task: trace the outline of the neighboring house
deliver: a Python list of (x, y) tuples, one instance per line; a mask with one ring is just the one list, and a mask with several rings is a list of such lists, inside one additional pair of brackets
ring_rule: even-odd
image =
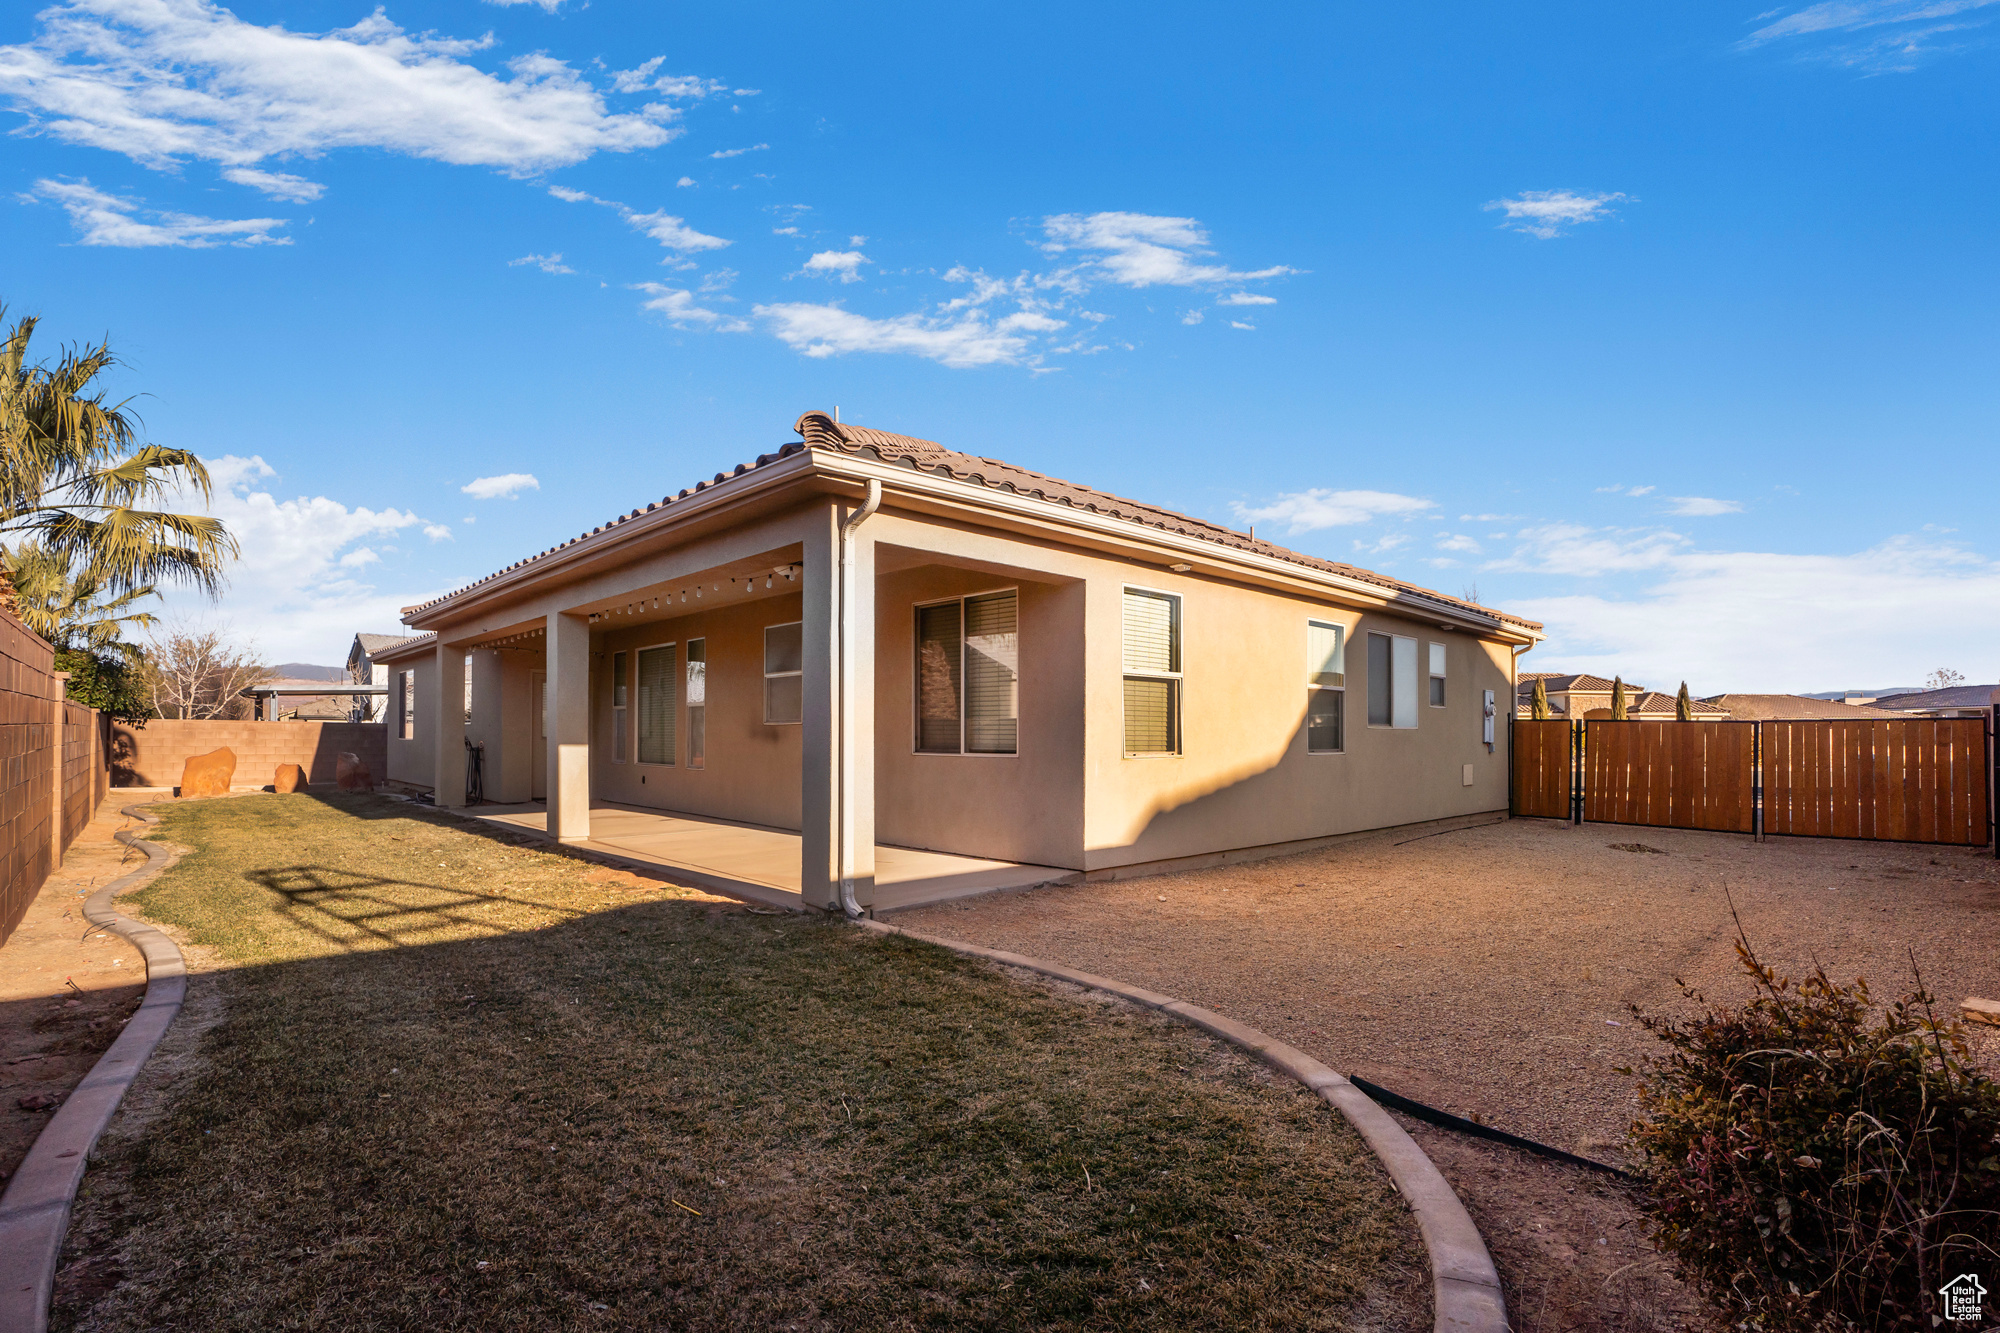
[(290, 678), (275, 678), (244, 689), (239, 693), (254, 700), (254, 719), (260, 721), (295, 720), (342, 721), (354, 720), (355, 696), (328, 692), (338, 688), (338, 683), (321, 680)]
[[(406, 643), (411, 636), (356, 633), (347, 661), (348, 679), (354, 683), (386, 688), (389, 684), (389, 669), (376, 661), (376, 654)], [(384, 695), (354, 696), (355, 721), (382, 721), (386, 715), (383, 709)]]
[[(1610, 718), (1614, 680), (1585, 674), (1520, 673), (1516, 695), (1516, 717), (1531, 718), (1535, 681), (1543, 682), (1553, 718), (1568, 720)], [(1674, 720), (1678, 717), (1677, 694), (1646, 690), (1630, 682), (1626, 682), (1627, 713), (1630, 720)], [(1729, 720), (1730, 710), (1711, 701), (1693, 700), (1693, 720), (1710, 721)]]
[(1738, 720), (1887, 719), (1899, 716), (1880, 709), (1833, 700), (1785, 694), (1760, 694), (1730, 693), (1708, 697), (1701, 701), (1726, 710), (1730, 718)]
[(404, 621), (425, 636), (372, 654), (390, 669), (389, 778), (464, 803), (466, 741), (482, 746), (484, 791), (495, 802), (547, 799), (549, 832), (568, 842), (589, 837), (592, 799), (799, 831), (804, 903), (832, 907), (847, 883), (862, 906), (872, 901), (876, 843), (1112, 875), (1300, 848), (1332, 835), (1506, 809), (1508, 756), (1494, 706), (1512, 696), (1514, 657), (1543, 638), (1539, 624), (1351, 566), (1300, 554), (1212, 524), (936, 445), (807, 414), (794, 427), (804, 438), (409, 611)]
[(2000, 686), (1988, 685), (1951, 687), (1946, 689), (1894, 694), (1877, 698), (1872, 705), (1874, 709), (1888, 711), (1901, 716), (1950, 717), (1984, 717), (1990, 709), (2000, 704)]

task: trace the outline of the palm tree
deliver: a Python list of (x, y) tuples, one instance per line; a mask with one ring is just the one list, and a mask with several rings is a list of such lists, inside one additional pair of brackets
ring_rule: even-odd
[(28, 363), (28, 349), (38, 319), (25, 316), (0, 338), (0, 550), (29, 542), (98, 595), (137, 597), (166, 581), (191, 585), (213, 595), (221, 589), (223, 563), (239, 554), (238, 543), (214, 517), (171, 513), (144, 507), (178, 491), (211, 495), (208, 471), (192, 451), (136, 443), (136, 419), (125, 402), (111, 403), (92, 387), (100, 375), (117, 364), (107, 345), (65, 350), (54, 365)]
[(15, 613), (33, 631), (61, 651), (78, 651), (91, 654), (115, 653), (130, 662), (138, 650), (123, 640), (124, 627), (150, 628), (158, 617), (135, 607), (138, 602), (157, 595), (151, 584), (113, 594), (87, 573), (72, 574), (69, 566), (38, 544), (32, 543), (14, 548), (0, 548), (0, 575), (10, 582), (16, 595)]

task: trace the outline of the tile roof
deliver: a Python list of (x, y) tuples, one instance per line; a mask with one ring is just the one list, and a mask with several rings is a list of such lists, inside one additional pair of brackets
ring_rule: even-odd
[(355, 637), (364, 652), (372, 655), (382, 648), (396, 646), (412, 636), (383, 634), (357, 633)]
[(736, 468), (631, 512), (412, 610), (424, 610), (632, 520), (808, 449), (820, 449), (908, 465), (916, 470), (1028, 496), (1206, 541), (1220, 546), (1366, 582), (1393, 592), (1411, 592), (1518, 627), (1539, 631), (1539, 623), (1351, 565), (1302, 554), (1205, 521), (1023, 469), (1009, 463), (950, 450), (931, 441), (835, 422), (826, 413), (808, 412), (793, 427), (803, 438)]
[[(1534, 681), (1539, 679), (1545, 682), (1545, 690), (1552, 692), (1575, 691), (1588, 693), (1595, 692), (1609, 693), (1614, 687), (1614, 680), (1587, 674), (1522, 673), (1518, 678), (1517, 692), (1524, 685), (1530, 693)], [(1643, 688), (1628, 680), (1624, 685), (1630, 696), (1641, 692)]]
[(1876, 699), (1873, 706), (1878, 709), (1905, 711), (1944, 708), (1986, 707), (1996, 703), (1996, 695), (2000, 695), (2000, 685), (1974, 685), (1927, 691), (1909, 692), (1885, 696)]
[(1732, 718), (1745, 720), (1893, 718), (1898, 715), (1875, 708), (1787, 694), (1728, 693), (1709, 697), (1701, 702), (1712, 703), (1727, 709)]

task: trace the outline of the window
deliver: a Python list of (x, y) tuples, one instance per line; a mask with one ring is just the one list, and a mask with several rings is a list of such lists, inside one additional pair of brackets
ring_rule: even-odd
[(612, 725), (613, 731), (612, 762), (622, 763), (627, 761), (628, 729), (628, 700), (627, 652), (613, 653), (612, 688)]
[(1337, 753), (1344, 750), (1344, 630), (1340, 625), (1310, 620), (1307, 626), (1307, 748), (1310, 753)]
[(705, 639), (692, 639), (686, 646), (687, 668), (687, 692), (686, 697), (687, 721), (686, 756), (688, 769), (700, 769), (705, 767), (705, 702), (706, 666)]
[(398, 673), (397, 699), (399, 706), (397, 733), (402, 739), (414, 739), (416, 711), (415, 698), (415, 672)]
[(917, 748), (919, 753), (1015, 754), (1018, 740), (1018, 608), (1016, 591), (1008, 590), (916, 608)]
[(638, 734), (637, 757), (639, 763), (672, 766), (675, 759), (675, 747), (677, 651), (673, 644), (641, 650), (637, 655), (638, 679)]
[(1368, 637), (1368, 725), (1412, 729), (1417, 726), (1417, 641), (1413, 638), (1370, 633)]
[(1178, 754), (1180, 747), (1179, 722), (1181, 674), (1180, 600), (1177, 596), (1127, 588), (1123, 597), (1124, 743), (1126, 755)]
[(1434, 707), (1444, 707), (1446, 702), (1446, 644), (1432, 642), (1428, 646), (1429, 686), (1429, 704)]
[(766, 627), (764, 651), (764, 696), (766, 725), (800, 724), (803, 720), (802, 643), (802, 621)]

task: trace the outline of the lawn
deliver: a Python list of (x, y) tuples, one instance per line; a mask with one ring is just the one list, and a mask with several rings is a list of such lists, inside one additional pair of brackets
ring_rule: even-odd
[(194, 849), (127, 908), (175, 929), (210, 961), (166, 1081), (106, 1138), (71, 1232), (57, 1328), (373, 1329), (718, 1328), (1298, 1329), (1426, 1325), (1428, 1276), (1409, 1216), (1363, 1145), (1323, 1103), (1189, 1028), (1069, 989), (1029, 982), (923, 944), (742, 906), (644, 880), (380, 797), (255, 796), (167, 806), (160, 838)]

